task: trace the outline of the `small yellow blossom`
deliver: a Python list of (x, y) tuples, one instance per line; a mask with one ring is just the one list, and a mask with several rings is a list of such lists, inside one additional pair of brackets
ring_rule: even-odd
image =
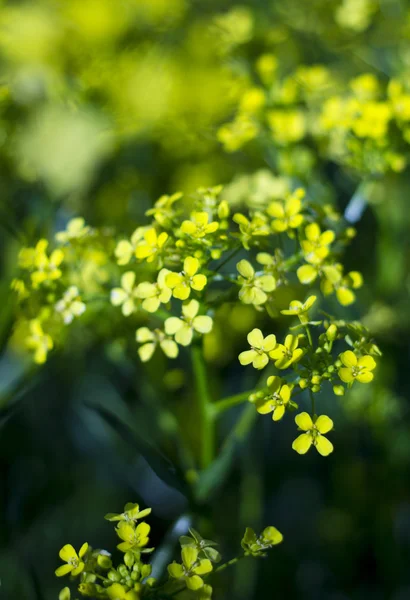
[(166, 226), (170, 225), (175, 214), (175, 210), (174, 205), (183, 195), (180, 191), (170, 196), (166, 195), (161, 196), (155, 203), (153, 208), (146, 211), (146, 216), (151, 216), (162, 226)]
[(268, 236), (271, 233), (267, 222), (266, 216), (261, 213), (256, 213), (253, 215), (251, 220), (241, 213), (235, 213), (232, 220), (239, 225), (241, 241), (245, 249), (249, 250), (251, 241), (255, 238)]
[(272, 54), (263, 54), (259, 56), (255, 64), (256, 70), (263, 83), (269, 84), (273, 81), (276, 71), (278, 67), (278, 61), (276, 57)]
[(289, 309), (282, 310), (281, 313), (288, 316), (298, 316), (301, 322), (301, 323), (305, 323), (309, 320), (307, 314), (309, 310), (313, 305), (317, 298), (313, 295), (308, 297), (304, 303), (297, 300), (290, 301)]
[(42, 364), (46, 361), (48, 353), (53, 347), (53, 341), (50, 335), (44, 333), (41, 323), (37, 318), (29, 322), (30, 335), (26, 339), (26, 345), (29, 349), (34, 351), (34, 361), (38, 364)]
[(329, 247), (336, 237), (332, 230), (327, 230), (322, 233), (318, 223), (313, 223), (308, 225), (305, 229), (306, 240), (301, 241), (301, 245), (306, 261), (313, 264), (321, 263), (329, 254)]
[(346, 383), (351, 383), (356, 380), (362, 383), (368, 383), (372, 381), (374, 376), (372, 372), (376, 368), (376, 363), (370, 355), (366, 355), (358, 358), (352, 351), (349, 350), (342, 353), (339, 358), (344, 366), (339, 369), (338, 373), (341, 380)]
[(34, 288), (45, 282), (58, 280), (62, 275), (60, 266), (64, 259), (64, 252), (60, 249), (55, 250), (48, 256), (47, 254), (48, 240), (40, 240), (37, 244), (35, 248), (23, 248), (20, 253), (19, 258), (19, 264), (24, 268), (33, 269), (31, 276), (32, 283)]
[(271, 129), (274, 140), (279, 144), (286, 145), (300, 141), (305, 136), (306, 130), (306, 122), (305, 115), (299, 110), (273, 110), (268, 113), (267, 117), (269, 125)]
[(349, 272), (346, 276), (343, 276), (343, 266), (339, 264), (334, 267), (328, 267), (323, 269), (326, 278), (321, 283), (322, 290), (325, 295), (328, 295), (334, 292), (340, 304), (344, 306), (350, 305), (354, 302), (356, 297), (352, 289), (357, 289), (361, 287), (363, 283), (363, 279), (361, 273), (354, 271)]
[(142, 362), (146, 362), (151, 359), (158, 344), (161, 349), (168, 358), (177, 358), (179, 350), (176, 342), (168, 337), (165, 333), (158, 329), (152, 331), (146, 327), (141, 327), (136, 332), (136, 341), (144, 345), (139, 347), (138, 352), (140, 358)]
[(267, 385), (270, 393), (256, 402), (257, 411), (261, 414), (267, 414), (272, 412), (272, 419), (276, 421), (280, 420), (284, 416), (286, 408), (289, 403), (291, 395), (291, 388), (286, 384), (283, 381), (279, 376), (270, 376), (267, 381)]
[(237, 116), (235, 120), (230, 123), (224, 125), (218, 130), (217, 135), (218, 140), (223, 144), (224, 148), (227, 152), (235, 152), (257, 136), (259, 132), (259, 127), (255, 121), (249, 116), (244, 114), (241, 114)]
[(262, 369), (269, 363), (269, 354), (276, 346), (276, 335), (271, 334), (264, 338), (262, 331), (259, 329), (255, 328), (248, 334), (247, 338), (248, 342), (252, 349), (250, 350), (242, 352), (239, 356), (239, 360), (242, 365), (252, 364), (255, 369)]
[(191, 237), (200, 239), (205, 237), (207, 235), (216, 232), (219, 227), (219, 223), (215, 221), (209, 222), (209, 216), (207, 212), (203, 211), (204, 212), (195, 212), (191, 214), (191, 220), (184, 220), (181, 226), (181, 231), (185, 234), (190, 235)]
[(283, 541), (283, 536), (273, 525), (265, 528), (258, 537), (252, 528), (246, 528), (245, 534), (241, 542), (242, 547), (245, 551), (245, 555), (250, 555), (256, 557), (261, 556), (265, 556), (265, 551), (278, 544)]
[(18, 257), (18, 263), (20, 268), (27, 269), (32, 269), (36, 266), (36, 262), (43, 257), (47, 249), (48, 245), (48, 240), (44, 239), (40, 239), (34, 248), (29, 247), (25, 247), (20, 250)]
[(312, 444), (316, 447), (317, 451), (323, 456), (329, 455), (333, 450), (333, 445), (324, 435), (333, 429), (333, 422), (327, 415), (321, 415), (313, 423), (311, 416), (306, 412), (302, 412), (295, 417), (295, 421), (299, 428), (301, 430), (305, 432), (297, 437), (292, 444), (293, 449), (300, 454), (304, 454), (308, 451)]
[(138, 503), (127, 503), (124, 507), (124, 511), (121, 513), (109, 513), (105, 515), (105, 519), (112, 522), (117, 521), (136, 521), (143, 518), (151, 513), (151, 508), (140, 510)]
[[(107, 597), (111, 600), (140, 600), (141, 596), (140, 592), (134, 589), (128, 590), (124, 585), (115, 582), (107, 588), (106, 593)], [(139, 583), (134, 585), (139, 588), (140, 584)]]
[(55, 310), (62, 315), (63, 320), (65, 324), (69, 324), (73, 321), (74, 317), (78, 317), (84, 313), (86, 309), (85, 303), (81, 301), (78, 288), (75, 286), (70, 286), (63, 295), (62, 299), (58, 301), (55, 305)]
[(116, 529), (116, 532), (119, 538), (124, 541), (117, 545), (117, 547), (120, 551), (125, 552), (132, 550), (138, 550), (146, 546), (149, 540), (150, 527), (147, 523), (143, 522), (135, 526), (133, 523), (125, 521), (120, 521)]
[(168, 572), (171, 577), (175, 579), (184, 581), (188, 589), (193, 590), (197, 590), (203, 587), (204, 583), (201, 576), (210, 573), (213, 567), (211, 561), (208, 559), (198, 559), (198, 549), (188, 546), (183, 547), (181, 552), (182, 564), (174, 562), (168, 565)]
[(269, 352), (269, 357), (275, 361), (276, 368), (281, 369), (287, 369), (292, 364), (298, 361), (303, 355), (303, 350), (298, 347), (299, 340), (297, 336), (296, 336), (290, 334), (286, 336), (284, 344), (279, 344)]
[(110, 295), (111, 303), (115, 306), (122, 306), (122, 313), (127, 317), (137, 310), (137, 303), (138, 299), (137, 288), (135, 285), (135, 280), (136, 276), (134, 272), (128, 271), (121, 276), (121, 287), (112, 289)]
[(239, 299), (245, 304), (252, 304), (256, 306), (264, 304), (268, 299), (267, 293), (272, 292), (276, 287), (276, 279), (271, 275), (257, 275), (251, 264), (245, 260), (241, 260), (237, 265), (237, 269), (239, 273), (238, 281), (241, 285), (241, 288), (239, 292)]
[(150, 228), (143, 234), (143, 239), (137, 245), (135, 249), (135, 254), (136, 258), (141, 260), (145, 259), (148, 263), (153, 261), (161, 250), (166, 242), (168, 238), (168, 234), (165, 232), (163, 232), (158, 235), (155, 228)]
[(239, 109), (241, 114), (248, 114), (250, 115), (259, 113), (265, 104), (266, 100), (264, 89), (253, 87), (245, 91), (240, 101)]
[(171, 273), (168, 269), (162, 268), (158, 275), (156, 283), (143, 282), (138, 285), (136, 289), (136, 296), (141, 299), (143, 299), (142, 304), (142, 308), (148, 312), (153, 313), (157, 311), (161, 303), (164, 304), (168, 303), (172, 295), (172, 290), (166, 285), (166, 278), (169, 273)]
[(301, 213), (302, 207), (302, 200), (305, 194), (303, 189), (299, 188), (282, 203), (277, 201), (272, 202), (268, 207), (266, 213), (274, 219), (271, 224), (273, 231), (278, 232), (284, 232), (290, 229), (298, 228), (302, 223), (304, 218)]
[(55, 573), (57, 577), (61, 577), (70, 573), (72, 577), (73, 576), (77, 576), (84, 570), (85, 564), (82, 559), (86, 553), (88, 549), (88, 543), (84, 543), (81, 547), (78, 555), (74, 548), (71, 544), (67, 544), (60, 550), (59, 555), (62, 560), (68, 564), (66, 564), (61, 566), (56, 569)]
[(80, 239), (86, 236), (90, 233), (91, 229), (90, 227), (85, 225), (85, 220), (81, 217), (70, 219), (67, 225), (66, 230), (56, 233), (55, 238), (57, 242), (62, 243), (66, 243), (74, 239)]
[(183, 346), (187, 346), (191, 344), (194, 332), (195, 331), (202, 334), (207, 334), (212, 330), (213, 322), (212, 318), (210, 316), (202, 315), (197, 316), (200, 306), (198, 300), (192, 300), (182, 306), (182, 318), (170, 317), (165, 321), (164, 328), (167, 335), (174, 335), (176, 342)]
[(181, 300), (186, 300), (190, 296), (191, 290), (200, 291), (207, 285), (207, 276), (198, 273), (200, 266), (199, 260), (194, 257), (187, 257), (184, 261), (183, 271), (180, 273), (170, 272), (165, 279), (166, 285), (173, 290), (173, 296)]
[(115, 249), (115, 255), (117, 259), (117, 263), (122, 266), (128, 264), (133, 256), (135, 256), (136, 247), (141, 241), (144, 235), (149, 229), (148, 227), (138, 227), (133, 233), (130, 241), (126, 240), (120, 240), (117, 245)]

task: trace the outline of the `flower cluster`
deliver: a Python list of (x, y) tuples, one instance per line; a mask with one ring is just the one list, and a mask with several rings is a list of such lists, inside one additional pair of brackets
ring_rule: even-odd
[[(81, 596), (112, 600), (137, 600), (148, 597), (154, 600), (169, 597), (185, 597), (187, 591), (191, 593), (189, 597), (204, 600), (212, 598), (212, 587), (208, 582), (216, 564), (220, 562), (222, 557), (216, 548), (217, 544), (211, 540), (205, 539), (192, 527), (187, 535), (180, 536), (181, 554), (181, 562), (173, 561), (167, 567), (168, 577), (155, 578), (151, 576), (152, 568), (146, 560), (155, 548), (146, 548), (149, 540), (150, 527), (143, 519), (150, 514), (151, 508), (140, 510), (139, 504), (127, 503), (122, 513), (110, 513), (105, 516), (106, 520), (117, 523), (115, 531), (122, 541), (117, 547), (123, 554), (123, 561), (115, 567), (111, 555), (107, 550), (94, 549), (87, 543), (83, 543), (78, 553), (71, 544), (64, 545), (58, 554), (64, 563), (55, 570), (56, 577), (70, 576), (70, 581)], [(216, 570), (220, 570), (237, 562), (242, 558), (264, 556), (266, 551), (283, 540), (282, 534), (275, 528), (271, 526), (265, 529), (258, 538), (252, 529), (247, 528), (242, 542), (243, 554), (219, 566)], [(71, 600), (71, 588), (67, 586), (60, 591), (60, 600)]]

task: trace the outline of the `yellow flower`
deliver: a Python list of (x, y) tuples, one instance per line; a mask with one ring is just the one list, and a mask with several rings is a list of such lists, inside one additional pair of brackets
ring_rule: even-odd
[(162, 268), (158, 275), (156, 283), (143, 282), (138, 285), (136, 289), (136, 296), (141, 299), (143, 299), (142, 308), (148, 312), (153, 313), (157, 311), (161, 303), (165, 304), (168, 303), (172, 295), (172, 291), (166, 284), (166, 277), (170, 272), (168, 269)]
[[(62, 270), (59, 268), (64, 259), (64, 252), (60, 249), (56, 249), (48, 257), (46, 251), (48, 244), (47, 240), (40, 240), (34, 251), (33, 266), (35, 270), (31, 274), (32, 283), (34, 288), (36, 288), (41, 284), (48, 281), (54, 281), (62, 276)], [(39, 246), (40, 242), (44, 242), (41, 245), (41, 250)]]
[(269, 353), (276, 347), (276, 337), (274, 334), (270, 334), (265, 339), (260, 329), (255, 328), (248, 334), (247, 338), (248, 342), (252, 349), (250, 350), (242, 352), (238, 357), (241, 365), (247, 365), (252, 364), (255, 369), (262, 369), (269, 363)]
[(281, 145), (287, 145), (299, 141), (305, 136), (306, 128), (306, 122), (304, 114), (299, 110), (276, 110), (268, 112), (268, 122), (272, 132), (274, 140)]
[(251, 264), (245, 260), (241, 260), (237, 265), (237, 269), (240, 275), (237, 280), (241, 284), (241, 288), (239, 292), (239, 298), (243, 303), (258, 306), (264, 304), (268, 299), (267, 292), (273, 291), (276, 287), (276, 279), (271, 275), (257, 275)]
[(143, 518), (151, 513), (151, 508), (144, 509), (140, 511), (138, 503), (127, 503), (124, 507), (124, 511), (118, 514), (116, 513), (109, 513), (105, 515), (105, 519), (112, 522), (117, 521), (136, 521)]
[(191, 214), (191, 220), (184, 220), (181, 226), (181, 230), (183, 233), (199, 239), (204, 237), (209, 234), (214, 233), (219, 227), (219, 223), (215, 221), (209, 223), (209, 216), (207, 212), (195, 212)]
[(137, 550), (146, 546), (149, 540), (150, 527), (147, 523), (143, 522), (135, 526), (133, 523), (125, 521), (120, 521), (116, 529), (116, 532), (119, 538), (124, 541), (117, 545), (117, 547), (120, 551), (125, 552), (132, 550)]
[(293, 449), (300, 454), (304, 454), (308, 451), (312, 444), (316, 447), (317, 451), (323, 456), (329, 455), (333, 450), (333, 445), (324, 435), (333, 429), (333, 422), (328, 416), (324, 415), (319, 416), (313, 424), (312, 417), (306, 412), (302, 412), (295, 417), (295, 421), (299, 428), (301, 430), (305, 432), (297, 437), (292, 444)]
[(146, 362), (151, 359), (158, 344), (161, 349), (168, 358), (177, 358), (179, 351), (178, 346), (176, 342), (165, 335), (165, 333), (158, 329), (152, 331), (146, 327), (141, 327), (136, 332), (136, 341), (143, 344), (137, 351), (142, 362)]
[(153, 261), (161, 250), (166, 242), (168, 238), (168, 234), (165, 232), (163, 232), (158, 235), (155, 228), (150, 228), (144, 233), (143, 240), (139, 242), (135, 249), (135, 254), (136, 258), (141, 260), (146, 259), (148, 263)]
[(261, 556), (265, 556), (265, 550), (269, 549), (283, 541), (283, 536), (274, 526), (268, 526), (264, 530), (258, 537), (252, 528), (246, 528), (244, 536), (241, 542), (241, 545), (245, 552), (245, 555), (251, 555), (256, 557)]
[(81, 217), (70, 219), (67, 225), (66, 230), (56, 233), (55, 238), (57, 242), (61, 243), (65, 243), (70, 241), (74, 239), (80, 239), (84, 237), (90, 233), (91, 229), (90, 227), (85, 225), (85, 220)]
[(312, 223), (305, 228), (306, 240), (301, 241), (301, 246), (305, 256), (305, 260), (310, 263), (315, 264), (321, 263), (329, 254), (329, 247), (336, 237), (332, 230), (327, 230), (321, 234), (321, 229), (317, 223)]
[(67, 563), (57, 568), (55, 572), (56, 576), (59, 577), (66, 575), (69, 573), (73, 576), (77, 576), (84, 570), (85, 564), (82, 560), (88, 549), (88, 543), (84, 543), (81, 547), (78, 555), (74, 548), (71, 544), (67, 544), (60, 550), (59, 555), (62, 560)]
[(133, 233), (130, 241), (124, 240), (119, 241), (115, 249), (115, 255), (117, 259), (117, 263), (120, 265), (124, 265), (128, 264), (133, 256), (135, 256), (135, 251), (137, 246), (140, 242), (146, 232), (150, 228), (146, 227), (138, 227)]
[(273, 350), (269, 352), (269, 357), (275, 361), (275, 366), (279, 369), (286, 369), (292, 364), (298, 361), (303, 355), (303, 350), (300, 348), (298, 348), (298, 337), (290, 334), (285, 337), (284, 345), (278, 344)]
[(307, 314), (309, 310), (313, 305), (317, 298), (313, 295), (308, 297), (304, 303), (297, 300), (290, 301), (289, 309), (282, 310), (280, 313), (289, 316), (298, 316), (301, 322), (301, 323), (305, 323), (309, 320)]
[(200, 306), (198, 300), (192, 300), (182, 306), (182, 318), (171, 317), (166, 320), (164, 326), (166, 334), (175, 336), (175, 341), (182, 346), (188, 346), (192, 341), (194, 331), (203, 334), (207, 334), (212, 330), (213, 322), (211, 317), (204, 315), (197, 316)]
[(233, 221), (239, 225), (242, 243), (245, 249), (249, 250), (249, 243), (254, 237), (267, 236), (271, 233), (267, 221), (266, 216), (261, 213), (257, 213), (253, 215), (251, 221), (244, 215), (240, 213), (236, 213), (233, 217)]
[(243, 114), (250, 114), (248, 115), (257, 114), (262, 109), (265, 104), (266, 100), (264, 89), (253, 87), (245, 91), (240, 101), (239, 111)]
[(188, 589), (193, 590), (197, 590), (203, 587), (204, 583), (201, 576), (210, 573), (213, 567), (211, 561), (208, 559), (198, 559), (198, 549), (186, 545), (181, 552), (182, 564), (174, 562), (168, 565), (168, 572), (171, 577), (175, 579), (184, 581)]
[(272, 412), (272, 419), (275, 421), (281, 420), (284, 415), (291, 396), (291, 390), (289, 386), (283, 383), (283, 381), (280, 377), (272, 376), (267, 379), (267, 385), (270, 393), (256, 402), (257, 411), (261, 414), (267, 414)]
[(55, 310), (61, 314), (65, 324), (69, 324), (73, 321), (74, 317), (78, 317), (84, 313), (86, 309), (85, 303), (81, 301), (78, 288), (75, 286), (70, 286), (64, 294), (62, 299), (58, 301), (55, 305)]
[(346, 306), (352, 304), (355, 300), (356, 296), (352, 289), (357, 289), (361, 287), (363, 283), (363, 279), (361, 273), (354, 271), (349, 272), (346, 276), (342, 276), (343, 269), (342, 265), (338, 264), (333, 267), (324, 267), (323, 270), (325, 277), (321, 284), (322, 290), (325, 295), (328, 295), (335, 292), (338, 300), (341, 305)]
[(218, 140), (223, 144), (224, 148), (227, 152), (234, 152), (238, 150), (247, 143), (258, 135), (259, 131), (259, 128), (256, 122), (249, 116), (244, 114), (239, 114), (235, 120), (230, 123), (224, 125), (218, 130), (217, 135)]
[(362, 383), (368, 383), (372, 381), (374, 376), (372, 372), (376, 368), (376, 363), (370, 355), (366, 355), (358, 358), (352, 351), (349, 350), (342, 353), (339, 358), (344, 366), (339, 369), (338, 373), (341, 380), (346, 383), (351, 383), (356, 380)]
[(136, 302), (138, 298), (137, 289), (135, 286), (135, 280), (136, 276), (134, 272), (128, 271), (121, 276), (121, 287), (112, 289), (110, 295), (111, 303), (115, 306), (122, 306), (122, 313), (127, 317), (137, 310), (137, 304)]
[(273, 231), (278, 232), (284, 232), (290, 229), (298, 228), (302, 223), (304, 218), (302, 214), (300, 214), (302, 209), (302, 200), (305, 194), (303, 189), (299, 188), (282, 203), (277, 201), (272, 202), (268, 207), (266, 213), (274, 219), (271, 224)]
[(170, 272), (165, 279), (166, 285), (173, 290), (173, 296), (181, 300), (185, 300), (190, 296), (191, 290), (201, 291), (207, 285), (207, 278), (205, 275), (197, 273), (200, 267), (200, 264), (198, 259), (194, 257), (187, 257), (184, 261), (183, 271), (180, 273)]
[(29, 325), (30, 331), (30, 335), (26, 339), (26, 344), (29, 349), (34, 351), (34, 361), (38, 364), (42, 364), (46, 361), (48, 353), (53, 347), (53, 341), (51, 337), (43, 331), (40, 321), (36, 319), (30, 321)]
[(20, 250), (18, 257), (18, 263), (20, 268), (27, 269), (31, 269), (35, 267), (37, 260), (42, 258), (44, 255), (48, 246), (48, 241), (45, 239), (40, 239), (34, 248), (29, 247), (25, 247)]
[(166, 195), (161, 196), (155, 203), (153, 208), (146, 211), (146, 216), (153, 216), (156, 221), (162, 226), (165, 226), (170, 224), (175, 214), (175, 210), (173, 206), (175, 202), (181, 198), (183, 194), (180, 191), (170, 196)]

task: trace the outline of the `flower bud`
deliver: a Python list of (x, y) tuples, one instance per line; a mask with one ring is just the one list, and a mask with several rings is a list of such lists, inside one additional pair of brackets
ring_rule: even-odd
[(345, 392), (345, 388), (341, 385), (337, 385), (333, 386), (333, 391), (336, 396), (343, 396)]
[(328, 328), (326, 332), (326, 337), (327, 337), (329, 341), (333, 341), (336, 339), (338, 331), (336, 325), (332, 324), (328, 327)]
[(124, 562), (127, 567), (130, 568), (134, 565), (135, 559), (133, 553), (129, 552), (126, 552), (124, 556)]

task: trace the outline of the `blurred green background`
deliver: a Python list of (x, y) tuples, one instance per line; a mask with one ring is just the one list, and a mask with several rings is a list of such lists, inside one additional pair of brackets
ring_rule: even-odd
[[(410, 2), (403, 0), (334, 0), (243, 1), (240, 5), (224, 0), (39, 0), (12, 2), (0, 1), (0, 259), (1, 263), (0, 360), (0, 596), (9, 599), (48, 600), (56, 597), (61, 586), (54, 576), (59, 548), (69, 541), (76, 546), (86, 540), (95, 547), (114, 548), (114, 533), (101, 517), (133, 500), (152, 507), (152, 541), (161, 549), (154, 561), (156, 575), (173, 555), (177, 535), (192, 518), (203, 533), (218, 540), (226, 557), (234, 556), (245, 526), (259, 528), (271, 523), (283, 531), (286, 541), (263, 561), (251, 561), (222, 574), (215, 584), (215, 598), (334, 600), (410, 598), (410, 295), (410, 170), (373, 176), (318, 157), (315, 166), (297, 174), (301, 183), (334, 200), (341, 212), (348, 208), (358, 232), (345, 260), (348, 268), (363, 271), (366, 285), (348, 316), (365, 319), (384, 355), (374, 384), (354, 389), (346, 398), (319, 396), (319, 407), (335, 418), (334, 453), (325, 461), (312, 454), (302, 458), (289, 449), (294, 427), (290, 419), (273, 428), (270, 419), (257, 418), (245, 444), (236, 445), (224, 479), (206, 504), (193, 507), (179, 476), (179, 434), (175, 429), (175, 414), (191, 424), (190, 443), (195, 451), (195, 415), (191, 407), (189, 365), (181, 359), (172, 375), (165, 375), (165, 362), (143, 368), (135, 356), (119, 355), (114, 345), (104, 344), (104, 322), (95, 336), (84, 330), (85, 340), (73, 340), (38, 370), (14, 352), (10, 340), (14, 324), (14, 298), (9, 290), (19, 248), (64, 227), (70, 217), (82, 214), (89, 224), (131, 233), (153, 202), (162, 194), (228, 182), (227, 196), (266, 197), (292, 173), (282, 172), (273, 158), (274, 148), (256, 143), (228, 155), (217, 140), (218, 127), (232, 118), (253, 61), (264, 51), (276, 55), (282, 76), (290, 75), (299, 65), (326, 64), (347, 80), (368, 71), (384, 81), (410, 75)], [(219, 397), (246, 390), (255, 383), (235, 359), (248, 329), (246, 324), (226, 339), (222, 355), (209, 350), (208, 359)], [(222, 437), (240, 416), (243, 406), (226, 413), (219, 432)], [(164, 456), (177, 467), (162, 476)], [(356, 192), (362, 180), (368, 183), (365, 196)]]

